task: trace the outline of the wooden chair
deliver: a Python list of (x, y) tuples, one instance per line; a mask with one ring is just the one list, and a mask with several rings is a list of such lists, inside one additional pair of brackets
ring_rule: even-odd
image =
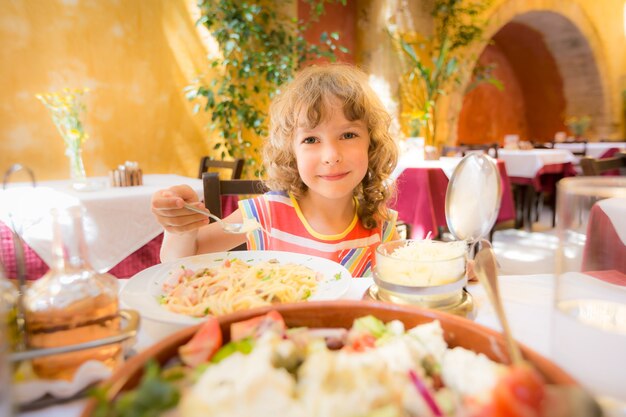
[(584, 157), (580, 160), (580, 164), (584, 176), (596, 176), (612, 170), (619, 170), (626, 167), (626, 153), (621, 152), (610, 158), (600, 158)]
[(462, 149), (462, 155), (464, 156), (468, 153), (474, 151), (481, 151), (490, 156), (497, 159), (498, 157), (498, 150), (499, 146), (497, 143), (475, 144), (469, 144), (461, 143), (460, 146)]
[[(222, 196), (228, 196), (249, 195), (262, 194), (268, 190), (262, 180), (245, 180), (241, 179), (227, 180), (221, 180), (218, 173), (212, 172), (207, 172), (202, 175), (204, 195), (204, 200), (206, 208), (215, 215), (221, 218), (223, 217), (222, 206)], [(247, 246), (245, 243), (231, 250), (246, 250)]]
[(463, 146), (443, 146), (441, 154), (441, 156), (446, 157), (458, 157), (465, 156), (467, 148)]
[(235, 159), (231, 161), (219, 160), (214, 160), (207, 156), (201, 157), (198, 174), (198, 178), (202, 178), (203, 173), (211, 171), (215, 169), (231, 169), (231, 175), (230, 179), (240, 179), (242, 175), (244, 163), (244, 159)]
[(553, 149), (554, 147), (554, 143), (552, 142), (540, 142), (532, 141), (531, 144), (532, 144), (534, 149)]

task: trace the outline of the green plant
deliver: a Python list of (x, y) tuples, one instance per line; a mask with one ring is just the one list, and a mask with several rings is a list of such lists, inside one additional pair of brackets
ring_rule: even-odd
[(36, 98), (42, 102), (51, 113), (52, 119), (66, 146), (65, 153), (70, 158), (70, 172), (72, 179), (83, 182), (86, 178), (86, 174), (81, 153), (83, 144), (90, 136), (85, 132), (81, 117), (85, 110), (85, 106), (82, 100), (84, 95), (89, 92), (89, 88), (75, 89), (66, 88), (59, 91), (36, 94)]
[[(480, 16), (492, 1), (442, 0), (435, 0), (431, 14), (435, 24), (434, 35), (426, 37), (414, 32), (401, 32), (392, 27), (388, 27), (388, 32), (403, 57), (408, 69), (403, 75), (400, 81), (400, 97), (403, 109), (401, 116), (411, 135), (421, 134), (425, 139), (427, 145), (437, 145), (437, 115), (439, 100), (462, 84), (462, 69), (469, 66), (476, 59), (467, 52), (467, 48), (482, 38), (486, 21)], [(474, 69), (473, 82), (469, 84), (465, 92), (484, 82), (490, 83), (502, 90), (502, 83), (492, 76), (494, 65), (484, 66), (477, 65)]]
[(591, 120), (590, 116), (584, 115), (579, 117), (573, 116), (566, 119), (565, 123), (568, 128), (573, 135), (577, 137), (582, 137), (590, 126)]
[[(259, 159), (258, 138), (267, 135), (266, 117), (269, 102), (283, 84), (291, 80), (296, 70), (305, 62), (322, 57), (334, 61), (336, 51), (348, 52), (346, 48), (337, 45), (338, 33), (322, 33), (319, 45), (308, 44), (303, 35), (311, 24), (317, 21), (324, 11), (325, 4), (339, 1), (345, 6), (347, 0), (305, 0), (311, 6), (311, 17), (306, 23), (281, 12), (295, 0), (246, 2), (241, 0), (197, 0), (202, 15), (198, 23), (207, 27), (218, 44), (222, 56), (208, 59), (211, 72), (207, 82), (200, 78), (185, 89), (190, 100), (204, 101), (204, 110), (211, 113), (210, 129), (219, 132), (219, 138), (212, 146), (222, 159), (229, 156), (246, 160), (246, 172), (252, 169), (256, 177), (261, 174)], [(202, 105), (197, 103), (194, 110), (199, 111)]]

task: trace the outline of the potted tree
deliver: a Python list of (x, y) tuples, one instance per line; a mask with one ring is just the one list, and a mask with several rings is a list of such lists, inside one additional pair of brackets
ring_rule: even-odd
[[(434, 22), (434, 33), (429, 37), (416, 32), (401, 31), (394, 25), (389, 25), (388, 31), (407, 69), (400, 78), (401, 121), (411, 135), (417, 134), (425, 138), (426, 151), (440, 148), (444, 141), (437, 136), (437, 119), (441, 98), (461, 86), (463, 69), (471, 66), (476, 58), (467, 52), (470, 46), (481, 39), (486, 22), (480, 15), (490, 5), (490, 1), (435, 0), (431, 15)], [(502, 83), (491, 75), (495, 66), (484, 66), (476, 65), (474, 69), (473, 82), (468, 85), (466, 92), (483, 82), (488, 82), (502, 90)]]
[(573, 141), (581, 141), (585, 140), (585, 134), (590, 126), (591, 122), (591, 117), (587, 115), (584, 115), (579, 117), (575, 116), (568, 117), (565, 121), (565, 123), (568, 129), (573, 136)]
[(335, 61), (335, 51), (349, 52), (337, 44), (339, 37), (337, 33), (322, 33), (319, 45), (309, 44), (304, 37), (307, 28), (318, 20), (323, 13), (325, 4), (332, 2), (340, 2), (345, 6), (347, 0), (307, 0), (311, 8), (310, 19), (306, 22), (295, 19), (287, 11), (294, 0), (246, 2), (238, 0), (198, 0), (202, 16), (197, 23), (206, 26), (218, 44), (221, 56), (209, 57), (207, 73), (195, 80), (186, 90), (188, 99), (197, 101), (193, 111), (204, 110), (211, 113), (210, 130), (218, 133), (211, 139), (214, 149), (222, 159), (229, 157), (245, 159), (244, 175), (251, 172), (256, 178), (262, 174), (258, 143), (267, 133), (266, 119), (269, 102), (279, 90), (281, 85), (290, 80), (299, 66), (305, 62), (322, 57)]

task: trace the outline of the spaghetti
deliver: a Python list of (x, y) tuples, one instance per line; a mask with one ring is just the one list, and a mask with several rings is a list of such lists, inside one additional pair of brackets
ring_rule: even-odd
[(183, 267), (180, 273), (174, 275), (163, 284), (164, 294), (159, 301), (170, 311), (197, 317), (202, 317), (210, 314), (219, 315), (241, 310), (278, 303), (302, 301), (307, 299), (316, 291), (318, 282), (321, 278), (316, 272), (302, 265), (285, 263), (272, 260), (251, 265), (239, 259), (229, 259), (217, 268), (204, 268), (194, 271)]

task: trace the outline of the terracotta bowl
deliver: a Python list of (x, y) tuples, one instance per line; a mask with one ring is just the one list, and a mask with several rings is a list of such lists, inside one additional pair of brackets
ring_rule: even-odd
[[(484, 354), (493, 360), (505, 364), (509, 362), (503, 337), (497, 332), (466, 319), (447, 313), (410, 306), (403, 306), (377, 302), (353, 301), (339, 301), (313, 302), (278, 305), (239, 312), (219, 317), (225, 343), (229, 340), (231, 323), (243, 320), (263, 314), (272, 309), (279, 311), (283, 316), (288, 326), (293, 327), (303, 326), (312, 327), (337, 327), (350, 328), (354, 319), (370, 314), (375, 316), (385, 322), (395, 319), (402, 321), (407, 329), (436, 319), (440, 321), (445, 334), (445, 339), (450, 347), (460, 346)], [(201, 325), (196, 325), (179, 331), (171, 335), (130, 359), (104, 383), (110, 386), (109, 394), (112, 399), (120, 392), (134, 388), (141, 379), (145, 363), (152, 358), (163, 364), (177, 355), (178, 347), (186, 343)], [(549, 383), (571, 385), (576, 383), (573, 378), (547, 359), (522, 345), (521, 349), (524, 357), (536, 367)], [(96, 404), (90, 399), (81, 417), (91, 417)]]

